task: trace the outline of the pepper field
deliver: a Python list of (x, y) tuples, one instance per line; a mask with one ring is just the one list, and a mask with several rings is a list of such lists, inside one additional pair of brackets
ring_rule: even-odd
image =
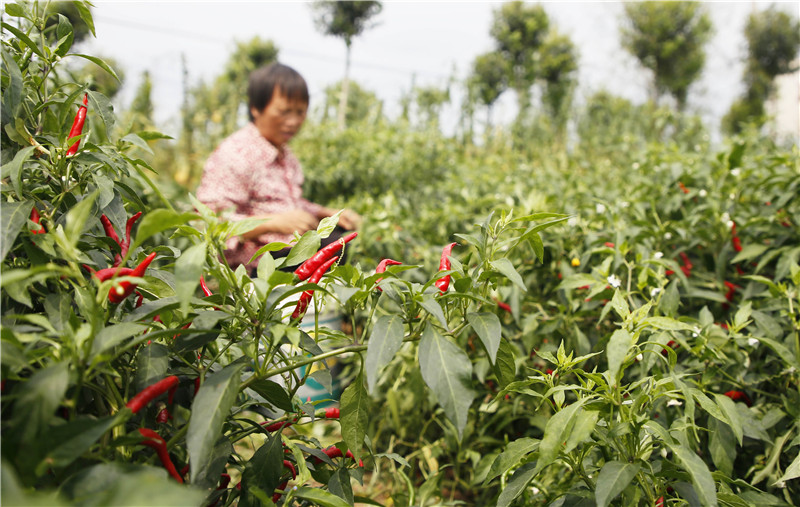
[[(312, 120), (292, 146), (306, 168), (306, 194), (329, 206), (352, 208), (365, 218), (356, 238), (345, 246), (348, 264), (335, 264), (316, 284), (301, 280), (265, 254), (254, 277), (220, 260), (226, 239), (254, 227), (254, 222), (224, 223), (154, 163), (165, 143), (155, 132), (122, 132), (109, 99), (59, 72), (63, 59), (95, 57), (70, 55), (70, 28), (60, 19), (55, 43), (4, 24), (2, 79), (2, 505), (324, 505), (428, 506), (433, 505), (677, 505), (792, 506), (800, 496), (800, 294), (800, 156), (797, 145), (783, 145), (755, 131), (712, 144), (698, 120), (664, 109), (637, 105), (624, 117), (604, 103), (575, 115), (576, 135), (568, 139), (546, 128), (532, 130), (522, 139), (502, 130), (475, 143), (402, 121), (372, 120), (342, 131)], [(335, 223), (327, 221), (296, 240), (287, 265), (311, 258)], [(291, 318), (300, 292), (314, 290), (307, 320)], [(85, 94), (87, 118), (78, 138), (68, 136)], [(439, 270), (443, 247), (454, 242), (449, 269)], [(7, 17), (31, 16), (16, 4), (7, 4)], [(333, 395), (306, 397), (312, 382)], [(376, 274), (377, 263), (386, 258), (401, 262)], [(343, 322), (329, 328), (321, 317), (333, 313)]]

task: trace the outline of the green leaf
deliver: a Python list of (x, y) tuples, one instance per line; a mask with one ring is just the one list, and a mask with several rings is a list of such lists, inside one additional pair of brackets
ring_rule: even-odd
[(165, 345), (158, 343), (151, 343), (149, 346), (141, 348), (137, 354), (137, 362), (135, 382), (136, 391), (138, 392), (166, 376), (169, 363), (169, 350)]
[(501, 339), (499, 345), (495, 363), (493, 366), (493, 370), (497, 379), (500, 388), (504, 389), (515, 380), (516, 376), (515, 347), (506, 340)]
[[(0, 52), (9, 80), (2, 95), (2, 110), (0, 113), (4, 124), (10, 124), (13, 118), (15, 118), (21, 103), (23, 88), (23, 80), (21, 72), (17, 63), (4, 46)], [(7, 6), (16, 4), (6, 4), (6, 8)]]
[[(99, 58), (90, 55), (75, 53), (71, 53), (66, 56), (74, 56), (78, 57), (83, 58), (95, 64), (107, 72), (119, 82), (121, 83), (121, 81), (116, 73), (106, 62)], [(111, 124), (113, 127), (113, 112), (112, 113), (112, 120)], [(102, 96), (102, 94), (95, 92), (98, 95)], [(113, 111), (113, 106), (110, 110)], [(91, 98), (91, 91), (90, 96)]]
[(599, 282), (596, 278), (588, 274), (575, 274), (569, 276), (562, 280), (562, 281), (556, 288), (560, 290), (564, 290), (575, 289), (580, 287), (589, 286), (596, 284)]
[(87, 196), (70, 209), (66, 216), (66, 224), (64, 228), (64, 233), (71, 248), (75, 248), (82, 235), (96, 199), (99, 194), (98, 190), (87, 195)]
[(618, 315), (623, 321), (627, 321), (630, 315), (630, 311), (629, 307), (627, 303), (620, 292), (617, 288), (614, 293), (611, 302), (612, 307)]
[(20, 231), (26, 224), (33, 206), (32, 201), (21, 201), (19, 202), (2, 202), (0, 205), (0, 226), (2, 230), (2, 239), (0, 246), (0, 261), (4, 260), (7, 254), (11, 249)]
[(701, 458), (692, 450), (680, 445), (674, 445), (670, 447), (677, 458), (680, 460), (683, 469), (687, 471), (691, 477), (696, 492), (702, 504), (709, 506), (716, 506), (717, 502), (715, 482), (708, 468)]
[(429, 294), (424, 294), (419, 300), (420, 305), (429, 313), (436, 318), (443, 327), (448, 328), (448, 323), (438, 300)]
[(256, 451), (247, 463), (242, 474), (242, 492), (248, 492), (254, 487), (263, 491), (271, 493), (279, 485), (281, 476), (283, 471), (283, 461), (282, 438), (279, 432), (272, 436), (260, 447)]
[(224, 473), (227, 463), (234, 451), (234, 447), (228, 438), (223, 435), (218, 439), (211, 452), (210, 457), (205, 466), (199, 469), (195, 480), (194, 485), (207, 490), (213, 489), (218, 483), (220, 478), (220, 474)]
[(351, 505), (354, 503), (354, 497), (350, 480), (350, 474), (346, 468), (341, 468), (335, 471), (328, 482), (328, 490), (332, 493), (341, 498)]
[(45, 475), (49, 469), (66, 467), (83, 454), (109, 430), (124, 421), (124, 416), (118, 415), (95, 420), (84, 416), (53, 428), (45, 438), (53, 444), (49, 451), (37, 468), (37, 476)]
[(36, 54), (44, 60), (47, 61), (48, 59), (43, 53), (40, 47), (23, 32), (17, 28), (13, 26), (6, 23), (2, 23), (2, 28), (9, 31)]
[(174, 506), (201, 505), (207, 493), (178, 483), (170, 477), (162, 467), (158, 467), (113, 463), (105, 463), (82, 469), (68, 479), (60, 490), (70, 501), (69, 505), (105, 506), (116, 505), (139, 506)]
[(175, 291), (180, 303), (180, 309), (185, 317), (188, 313), (191, 299), (193, 298), (199, 284), (200, 277), (203, 274), (206, 262), (206, 243), (200, 243), (194, 245), (183, 251), (175, 262), (174, 274), (175, 276)]
[(402, 345), (404, 336), (404, 326), (402, 318), (398, 313), (380, 316), (373, 328), (369, 338), (365, 363), (366, 377), (370, 392), (374, 392), (381, 371), (393, 358)]
[(597, 478), (595, 494), (598, 507), (606, 507), (628, 486), (641, 468), (639, 463), (634, 464), (615, 461), (608, 461), (601, 470)]
[(623, 329), (617, 329), (610, 338), (606, 348), (606, 353), (608, 361), (608, 373), (609, 381), (613, 387), (617, 383), (617, 378), (621, 367), (630, 349), (634, 342), (633, 338), (627, 330)]
[(746, 244), (742, 249), (736, 256), (729, 261), (732, 265), (733, 264), (737, 263), (755, 258), (761, 255), (771, 247), (766, 245), (758, 244)]
[(432, 326), (428, 326), (424, 329), (419, 345), (418, 354), (421, 373), (425, 382), (435, 394), (447, 417), (456, 427), (460, 438), (466, 425), (469, 408), (474, 398), (474, 393), (469, 387), (472, 374), (472, 364), (466, 353), (454, 344), (442, 336)]
[(800, 454), (797, 456), (785, 471), (784, 475), (779, 479), (773, 483), (773, 486), (780, 483), (800, 477)]
[(192, 220), (199, 218), (195, 213), (178, 213), (172, 210), (164, 209), (156, 209), (145, 214), (140, 220), (135, 239), (130, 247), (130, 251), (134, 251), (139, 246), (152, 236), (163, 231), (183, 225)]
[(673, 318), (665, 317), (651, 316), (643, 320), (641, 324), (644, 326), (649, 326), (657, 329), (669, 331), (692, 331), (694, 330), (693, 326), (674, 319)]
[(502, 274), (523, 291), (528, 291), (521, 277), (514, 267), (510, 260), (505, 258), (490, 261), (490, 265), (496, 270)]
[(576, 417), (583, 413), (582, 406), (589, 398), (583, 398), (559, 410), (549, 419), (545, 427), (544, 436), (539, 447), (539, 458), (536, 465), (535, 473), (537, 473), (555, 461), (568, 438), (576, 421)]
[(712, 460), (717, 469), (723, 473), (729, 476), (733, 473), (734, 465), (737, 453), (734, 434), (729, 425), (715, 418), (708, 418), (709, 449)]
[(348, 503), (339, 497), (327, 491), (317, 488), (302, 486), (293, 492), (293, 496), (299, 498), (310, 501), (315, 505), (318, 505), (322, 507), (351, 507)]
[(537, 439), (525, 437), (509, 442), (503, 452), (495, 458), (485, 479), (484, 484), (505, 473), (520, 462), (526, 456), (538, 448), (540, 441)]
[(467, 314), (467, 321), (481, 340), (489, 355), (492, 364), (495, 364), (498, 349), (501, 341), (501, 324), (499, 319), (495, 313), (482, 312), (480, 313), (471, 313)]
[(499, 496), (497, 503), (497, 507), (508, 507), (514, 499), (518, 497), (526, 488), (537, 472), (536, 467), (536, 463), (527, 463), (516, 470)]
[(239, 388), (239, 382), (243, 365), (239, 363), (233, 363), (207, 377), (193, 401), (186, 443), (190, 461), (192, 465), (190, 482), (195, 483), (199, 476), (200, 470), (208, 466), (212, 459), (212, 452), (218, 438), (220, 437), (223, 425), (235, 401)]
[(321, 242), (319, 235), (316, 231), (310, 230), (305, 233), (291, 249), (286, 259), (285, 265), (289, 266), (293, 266), (301, 263), (313, 256), (320, 248)]
[(108, 326), (99, 331), (95, 336), (92, 345), (92, 356), (96, 356), (116, 346), (132, 336), (140, 334), (147, 329), (146, 325), (127, 322)]
[(21, 180), (22, 168), (24, 163), (30, 158), (35, 148), (32, 145), (19, 150), (11, 161), (3, 165), (0, 169), (0, 175), (4, 178), (8, 177), (10, 179), (17, 196), (22, 197)]
[(363, 372), (342, 392), (340, 403), (340, 418), (342, 438), (357, 459), (360, 457), (370, 417), (369, 397), (364, 385)]
[(273, 381), (268, 379), (260, 379), (251, 383), (249, 387), (277, 408), (286, 411), (291, 411), (294, 409), (291, 398), (284, 387)]
[(729, 425), (733, 432), (740, 447), (743, 441), (743, 432), (742, 423), (734, 401), (728, 397), (722, 394), (714, 393), (715, 400), (725, 417), (725, 422)]
[(320, 221), (316, 230), (320, 237), (321, 238), (328, 238), (335, 229), (338, 223), (339, 218), (341, 214), (344, 210), (342, 209), (337, 212), (333, 215), (324, 218)]
[(129, 143), (143, 150), (152, 155), (153, 155), (153, 151), (144, 139), (138, 135), (134, 133), (130, 133), (123, 137), (120, 141)]
[(17, 386), (12, 394), (17, 395), (10, 427), (15, 428), (21, 435), (17, 438), (13, 438), (21, 444), (33, 444), (32, 439), (46, 431), (64, 397), (69, 386), (69, 366), (67, 362), (59, 362), (38, 370), (25, 382)]

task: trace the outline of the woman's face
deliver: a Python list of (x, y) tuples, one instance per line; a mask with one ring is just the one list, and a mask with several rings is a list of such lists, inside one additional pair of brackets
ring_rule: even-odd
[(271, 143), (277, 147), (281, 147), (297, 134), (305, 119), (308, 107), (308, 103), (288, 99), (280, 88), (276, 88), (269, 103), (262, 111), (252, 108), (251, 113), (254, 118), (253, 122), (263, 136)]

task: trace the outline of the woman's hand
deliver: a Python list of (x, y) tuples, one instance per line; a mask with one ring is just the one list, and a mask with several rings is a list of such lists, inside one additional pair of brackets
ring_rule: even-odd
[(358, 214), (346, 208), (339, 217), (339, 225), (343, 228), (347, 230), (355, 230), (359, 228), (362, 222), (362, 217)]

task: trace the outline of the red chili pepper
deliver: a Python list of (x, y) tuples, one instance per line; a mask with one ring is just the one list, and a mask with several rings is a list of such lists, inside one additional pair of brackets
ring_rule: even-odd
[(313, 275), (316, 271), (322, 265), (335, 254), (342, 249), (345, 244), (349, 242), (357, 236), (358, 232), (353, 232), (347, 236), (322, 248), (310, 258), (300, 265), (295, 271), (300, 281), (304, 281)]
[(115, 230), (113, 225), (106, 215), (103, 214), (100, 219), (107, 236), (117, 243), (120, 247), (120, 253), (115, 255), (115, 261), (113, 266), (117, 266), (121, 263), (123, 258), (127, 255), (131, 241), (131, 232), (134, 224), (142, 214), (142, 212), (137, 212), (128, 219), (126, 225), (126, 233), (124, 241), (120, 239)]
[[(400, 265), (403, 263), (401, 262), (386, 258), (380, 261), (376, 269), (376, 274), (384, 273), (386, 269), (389, 265)], [(377, 284), (384, 278), (378, 278), (375, 283)], [(376, 288), (380, 291), (383, 290), (379, 287)]]
[[(337, 446), (332, 446), (321, 451), (331, 459), (343, 456), (342, 452)], [(351, 451), (347, 450), (344, 456), (353, 459), (355, 462), (355, 457)], [(316, 463), (321, 463), (323, 460), (315, 456), (314, 459)], [(359, 467), (363, 467), (363, 461), (359, 459), (358, 464)]]
[(34, 206), (31, 211), (30, 220), (41, 227), (37, 229), (30, 229), (30, 232), (34, 234), (42, 234), (46, 233), (45, 227), (40, 224), (41, 218), (37, 208)]
[(497, 306), (501, 309), (509, 313), (512, 313), (512, 308), (508, 304), (498, 300), (496, 300)]
[(727, 288), (728, 289), (725, 295), (726, 300), (730, 302), (731, 301), (732, 301), (735, 294), (735, 292), (738, 287), (738, 286), (728, 281), (724, 281), (724, 284)]
[(157, 397), (166, 392), (178, 384), (179, 381), (177, 376), (171, 375), (147, 387), (133, 397), (126, 405), (135, 414), (138, 412), (150, 402)]
[(214, 295), (208, 287), (203, 277), (201, 275), (200, 280), (200, 285), (201, 289), (204, 294), (205, 297), (208, 297)]
[(664, 505), (664, 497), (662, 496), (655, 501), (654, 507), (663, 507)]
[(688, 194), (689, 193), (689, 189), (681, 182), (679, 180), (678, 185), (679, 187), (684, 194)]
[(752, 401), (744, 392), (736, 390), (732, 390), (724, 393), (724, 395), (728, 397), (734, 401), (740, 401), (745, 403), (748, 407), (752, 406)]
[(166, 446), (166, 441), (156, 432), (147, 428), (141, 428), (138, 430), (145, 439), (140, 444), (153, 448), (156, 452), (163, 466), (174, 479), (180, 483), (184, 482), (182, 477), (177, 471), (169, 456)]
[(736, 231), (736, 223), (732, 221), (731, 227), (732, 241), (732, 245), (735, 251), (738, 252), (742, 251), (741, 241)]
[(292, 426), (293, 422), (287, 421), (282, 421), (278, 422), (275, 422), (268, 424), (265, 422), (261, 424), (265, 426), (265, 430), (269, 432), (273, 432), (281, 430), (286, 427)]
[(172, 416), (169, 411), (165, 406), (158, 414), (156, 418), (156, 422), (160, 423), (164, 423), (168, 422), (168, 420), (172, 418)]
[[(68, 138), (73, 138), (82, 134), (84, 123), (86, 118), (88, 101), (88, 94), (84, 94), (83, 105), (79, 107), (70, 130)], [(77, 151), (81, 140), (77, 140), (66, 152), (66, 156), (73, 156)]]
[[(110, 289), (108, 297), (110, 302), (114, 303), (118, 303), (122, 301), (127, 297), (134, 292), (138, 284), (126, 281), (121, 281)], [(141, 278), (149, 265), (156, 257), (158, 253), (154, 252), (149, 255), (135, 268), (129, 271), (128, 268), (106, 268), (117, 270), (116, 276), (129, 276)], [(107, 270), (102, 270), (95, 273), (102, 282), (104, 280), (99, 277), (100, 273)]]
[[(284, 460), (283, 463), (285, 468), (287, 468), (291, 471), (292, 479), (296, 479), (297, 474), (295, 468), (293, 464), (287, 460)], [(272, 499), (274, 504), (278, 501), (282, 495), (282, 493), (275, 493)], [(276, 488), (280, 490), (285, 490), (288, 484), (288, 481), (285, 481)]]
[[(669, 340), (667, 344), (667, 348), (668, 346), (674, 350), (678, 350), (676, 349), (680, 348), (680, 344), (676, 342), (673, 340)], [(665, 347), (663, 351), (662, 349), (662, 355), (667, 356), (668, 352), (666, 348)]]
[[(454, 242), (444, 247), (441, 255), (439, 267), (439, 271), (446, 271), (451, 269), (451, 264), (450, 257), (453, 247), (458, 244)], [(449, 274), (435, 281), (435, 286), (439, 289), (441, 294), (445, 293), (448, 289), (451, 277)]]
[(339, 419), (340, 415), (340, 409), (335, 407), (330, 407), (325, 410), (325, 418), (330, 419)]
[[(313, 290), (307, 290), (302, 293), (292, 314), (291, 318), (296, 319), (300, 318), (305, 314), (313, 296)], [(318, 283), (324, 274), (340, 257), (336, 256), (327, 260), (320, 266), (317, 269), (308, 279), (310, 283)]]
[(605, 242), (604, 245), (605, 246), (609, 248), (615, 248), (615, 243), (611, 242)]

